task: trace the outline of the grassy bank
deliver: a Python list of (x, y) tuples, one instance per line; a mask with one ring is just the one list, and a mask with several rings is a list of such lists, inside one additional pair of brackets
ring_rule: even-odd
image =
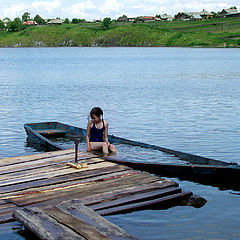
[(148, 47), (152, 46), (181, 47), (240, 47), (240, 18), (227, 18), (225, 19), (216, 19), (203, 21), (189, 22), (162, 22), (140, 23), (112, 23), (110, 29), (104, 31), (101, 27), (101, 23), (70, 24), (66, 24), (59, 26), (39, 26), (29, 27), (19, 32), (12, 33), (4, 31), (0, 31), (0, 47), (52, 47), (75, 46), (141, 46)]

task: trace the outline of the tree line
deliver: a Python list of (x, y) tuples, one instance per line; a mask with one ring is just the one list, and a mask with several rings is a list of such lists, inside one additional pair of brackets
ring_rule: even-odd
[[(11, 32), (15, 32), (20, 31), (26, 28), (28, 26), (26, 25), (22, 24), (28, 21), (33, 21), (37, 23), (39, 25), (43, 25), (47, 23), (50, 19), (45, 20), (39, 15), (38, 14), (33, 18), (30, 17), (30, 13), (29, 12), (25, 12), (20, 19), (20, 17), (13, 18), (15, 19), (11, 21), (9, 18), (4, 18), (2, 21), (0, 18), (0, 30), (5, 30)], [(73, 23), (71, 24), (75, 24), (87, 22), (85, 19), (75, 18), (74, 17), (71, 21), (67, 18), (66, 18), (63, 23), (68, 24)], [(108, 29), (112, 21), (111, 18), (107, 17), (108, 18), (104, 18), (102, 22), (102, 28), (104, 29)], [(57, 18), (55, 19), (59, 19), (61, 18)]]

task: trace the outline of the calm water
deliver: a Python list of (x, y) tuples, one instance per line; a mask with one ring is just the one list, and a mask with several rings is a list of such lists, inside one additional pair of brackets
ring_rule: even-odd
[[(88, 111), (94, 106), (101, 106), (104, 111), (104, 116), (110, 123), (109, 133), (119, 136), (229, 162), (240, 162), (240, 147), (239, 143), (240, 127), (239, 117), (240, 113), (240, 49), (197, 49), (175, 48), (27, 48), (23, 49), (0, 49), (0, 111), (0, 158), (31, 154), (38, 151), (27, 145), (23, 124), (28, 122), (57, 121), (86, 128)], [(115, 223), (130, 233), (141, 239), (240, 239), (239, 222), (240, 216), (239, 206), (240, 196), (231, 194), (232, 190), (182, 180), (174, 178), (184, 190), (190, 190), (208, 200), (207, 204), (200, 209), (179, 206), (165, 210), (148, 210), (107, 217), (107, 219)], [(134, 148), (125, 149), (120, 147), (118, 155), (141, 161), (152, 161), (157, 162), (167, 157), (161, 153), (147, 152)], [(20, 224), (14, 223), (0, 225), (0, 239), (20, 239), (31, 238), (23, 235)], [(81, 150), (85, 149), (83, 144)]]

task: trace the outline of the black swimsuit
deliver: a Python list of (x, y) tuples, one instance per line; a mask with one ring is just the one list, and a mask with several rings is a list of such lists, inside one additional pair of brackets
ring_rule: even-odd
[(95, 124), (94, 122), (93, 126), (90, 131), (90, 142), (103, 142), (104, 140), (104, 132), (105, 128), (104, 121), (103, 122), (103, 127), (100, 129), (96, 128)]

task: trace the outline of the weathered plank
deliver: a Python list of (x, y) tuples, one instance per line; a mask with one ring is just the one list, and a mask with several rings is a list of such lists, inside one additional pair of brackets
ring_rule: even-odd
[(65, 175), (76, 172), (80, 172), (92, 170), (101, 168), (105, 168), (113, 166), (117, 166), (116, 165), (115, 163), (105, 162), (102, 162), (94, 164), (88, 166), (88, 168), (83, 168), (79, 169), (69, 168), (69, 167), (65, 169), (59, 170), (55, 172), (47, 173), (49, 172), (37, 174), (32, 176), (28, 176), (15, 179), (5, 180), (4, 182), (4, 180), (0, 182), (0, 187), (8, 186), (13, 185), (20, 183), (33, 181), (37, 180), (50, 178), (58, 176)]
[(56, 204), (56, 202), (68, 200), (73, 199), (79, 199), (83, 197), (114, 190), (125, 188), (142, 184), (154, 182), (159, 180), (159, 178), (153, 176), (149, 176), (149, 174), (145, 173), (137, 174), (122, 177), (121, 180), (117, 179), (111, 179), (107, 181), (99, 182), (93, 182), (90, 184), (80, 184), (71, 188), (65, 188), (47, 191), (40, 194), (37, 193), (24, 195), (23, 197), (11, 198), (9, 199), (18, 206), (24, 206), (42, 202), (44, 204)]
[(32, 209), (28, 209), (16, 210), (13, 214), (13, 218), (21, 223), (27, 228), (29, 229), (41, 239), (54, 240), (58, 239), (61, 240), (85, 240), (87, 239), (78, 234), (71, 229), (63, 225), (38, 208), (30, 208)]
[(96, 211), (97, 213), (103, 216), (107, 215), (124, 213), (129, 212), (136, 211), (142, 209), (149, 208), (149, 207), (158, 205), (159, 206), (162, 204), (168, 204), (173, 201), (176, 201), (185, 197), (188, 197), (192, 195), (192, 192), (182, 192), (184, 193), (179, 193), (164, 197), (157, 199), (141, 202), (124, 205), (111, 208), (103, 209), (98, 211), (97, 209)]
[(91, 209), (94, 210), (100, 210), (119, 206), (133, 203), (138, 202), (148, 201), (149, 200), (163, 197), (168, 195), (175, 194), (181, 192), (181, 190), (180, 188), (172, 187), (168, 187), (170, 188), (160, 189), (143, 193), (139, 193), (133, 194), (129, 196), (123, 197), (119, 199), (114, 200), (96, 204), (90, 206)]
[(159, 189), (169, 188), (178, 186), (178, 184), (169, 180), (161, 180), (163, 181), (158, 181), (151, 183), (143, 184), (130, 187), (123, 188), (118, 190), (113, 190), (106, 192), (92, 195), (83, 197), (80, 199), (83, 204), (87, 206), (100, 203), (104, 201), (108, 201), (117, 199), (131, 195), (137, 193), (142, 193), (151, 191)]
[(11, 213), (7, 213), (7, 214), (0, 215), (0, 224), (9, 222), (14, 221), (13, 217), (12, 216), (12, 211)]
[[(65, 163), (69, 162), (69, 159), (66, 158), (66, 159), (60, 162), (57, 161), (53, 163), (48, 163), (43, 165), (37, 166), (33, 165), (29, 167), (25, 168), (20, 168), (19, 166), (16, 168), (8, 169), (5, 171), (1, 171), (1, 168), (0, 171), (0, 180), (5, 179), (12, 179), (26, 176), (35, 175), (41, 173), (52, 171), (60, 169), (64, 169), (68, 168)], [(79, 157), (79, 162), (83, 163), (92, 164), (103, 162), (104, 162), (104, 160), (99, 158), (93, 158), (85, 157), (81, 157), (80, 159)]]
[(84, 237), (89, 240), (94, 240), (98, 239), (105, 240), (109, 240), (109, 238), (108, 238), (100, 232), (94, 227), (86, 223), (80, 219), (70, 214), (63, 211), (55, 206), (52, 207), (43, 209), (43, 211), (56, 220), (60, 223), (71, 228), (72, 229), (76, 232)]
[[(131, 174), (134, 172), (131, 170), (125, 169), (121, 169), (121, 167), (115, 166), (108, 168), (104, 168), (101, 173), (92, 171), (84, 175), (79, 173), (78, 174), (74, 173), (62, 176), (63, 175), (52, 178), (43, 179), (16, 184), (13, 185), (0, 187), (1, 192), (0, 196), (3, 200), (4, 196), (4, 193), (8, 193), (11, 195), (18, 192), (27, 193), (22, 191), (28, 190), (28, 192), (34, 192), (34, 190), (39, 193), (50, 189), (52, 190), (53, 189), (57, 190), (58, 188), (75, 187), (76, 185), (83, 184), (87, 184), (98, 181), (102, 181), (106, 178), (110, 177), (111, 176), (116, 176), (116, 177), (122, 174), (127, 174), (127, 173)], [(109, 170), (111, 169), (112, 171)]]
[(128, 239), (135, 239), (135, 238), (114, 224), (108, 221), (104, 218), (100, 216), (89, 208), (85, 206), (78, 200), (70, 200), (72, 201), (63, 202), (57, 205), (57, 209), (58, 208), (66, 213), (70, 214), (75, 217), (82, 220), (83, 221), (87, 224), (90, 225), (98, 230), (102, 234), (106, 236), (110, 239), (123, 239), (121, 240)]
[[(128, 171), (128, 169), (123, 169), (122, 170), (120, 166), (114, 166), (113, 169), (112, 168), (108, 168), (98, 169), (96, 170), (98, 171), (102, 170), (101, 174), (98, 174), (91, 171), (85, 173), (89, 173), (89, 177), (88, 175), (84, 175), (85, 172), (77, 173), (75, 173), (63, 176), (60, 176), (48, 179), (38, 180), (37, 181), (18, 184), (4, 187), (1, 187), (0, 190), (2, 193), (0, 194), (0, 198), (4, 199), (8, 199), (15, 196), (17, 197), (21, 197), (21, 195), (48, 192), (46, 191), (60, 190), (65, 188), (69, 188), (87, 185), (90, 184), (95, 181), (103, 181), (105, 177), (101, 175), (104, 175), (109, 174), (109, 170), (112, 170), (112, 173), (119, 173), (124, 171)], [(78, 174), (79, 178), (78, 180), (77, 174)], [(66, 176), (66, 180), (63, 178)], [(72, 174), (73, 178), (71, 179)], [(83, 175), (82, 177), (80, 176)], [(75, 176), (75, 181), (74, 179)], [(70, 180), (67, 179), (69, 178)]]
[[(12, 165), (4, 166), (0, 166), (0, 175), (4, 174), (9, 173), (17, 172), (26, 170), (39, 168), (56, 164), (69, 162), (74, 160), (74, 154), (70, 154), (66, 155), (63, 155), (55, 157), (49, 158), (38, 159), (33, 162), (29, 161), (31, 162), (26, 161), (22, 163), (16, 163)], [(89, 157), (90, 156), (85, 155), (87, 156), (82, 156), (78, 158), (80, 159), (88, 159)], [(99, 158), (95, 156), (96, 159), (99, 161), (100, 158)], [(94, 157), (90, 157), (91, 158), (95, 158)]]
[[(74, 149), (68, 149), (66, 150), (55, 151), (49, 152), (36, 154), (23, 156), (12, 157), (8, 158), (0, 159), (0, 166), (11, 165), (13, 164), (26, 162), (33, 161), (41, 159), (51, 158), (57, 156), (66, 155), (74, 153)], [(79, 152), (82, 153), (84, 152)]]

